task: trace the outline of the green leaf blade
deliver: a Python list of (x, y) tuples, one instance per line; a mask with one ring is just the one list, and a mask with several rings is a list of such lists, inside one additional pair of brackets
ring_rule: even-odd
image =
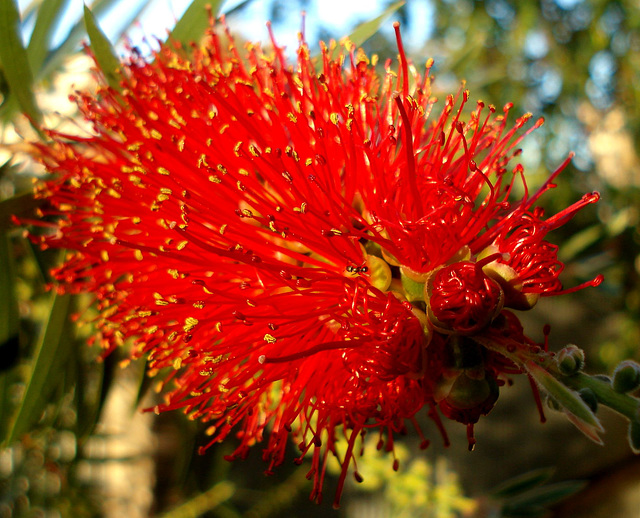
[(540, 468), (523, 474), (508, 480), (493, 489), (490, 493), (493, 498), (509, 498), (523, 493), (541, 485), (549, 481), (555, 472), (555, 468)]
[(194, 0), (176, 24), (170, 35), (170, 39), (185, 45), (199, 40), (209, 26), (209, 19), (207, 13), (209, 7), (214, 17), (218, 14), (221, 3), (221, 0)]
[(57, 25), (65, 10), (65, 5), (69, 0), (43, 0), (38, 10), (36, 22), (27, 48), (27, 53), (32, 72), (35, 78), (39, 76), (42, 67), (48, 53), (52, 37), (57, 27)]
[(583, 433), (593, 441), (602, 446), (603, 442), (598, 434), (604, 432), (602, 425), (594, 413), (576, 392), (570, 389), (558, 380), (545, 369), (532, 360), (528, 360), (524, 365), (529, 375), (534, 379), (538, 386), (553, 398), (562, 408), (568, 419)]
[(42, 119), (42, 114), (37, 105), (33, 91), (33, 74), (29, 62), (27, 51), (22, 42), (20, 16), (17, 4), (14, 0), (0, 0), (0, 61), (3, 66), (3, 73), (9, 86), (10, 94), (17, 102), (21, 110), (27, 115), (34, 126), (38, 127)]
[(399, 1), (390, 6), (380, 15), (372, 20), (370, 20), (359, 25), (349, 36), (349, 40), (357, 47), (359, 47), (379, 30), (384, 21), (406, 3), (403, 1)]
[(60, 382), (73, 344), (71, 337), (69, 317), (72, 297), (68, 295), (53, 295), (48, 322), (41, 335), (33, 355), (31, 372), (26, 382), (26, 387), (20, 404), (6, 438), (5, 445), (14, 441), (33, 427), (49, 402), (49, 396)]
[(91, 43), (91, 47), (98, 65), (107, 80), (109, 86), (116, 90), (121, 90), (118, 71), (121, 65), (113, 46), (100, 27), (94, 15), (86, 5), (84, 7), (84, 19), (87, 32)]
[(9, 236), (0, 227), (0, 265), (3, 265), (0, 269), (0, 346), (8, 344), (19, 335), (19, 317), (18, 304), (15, 289), (15, 269)]

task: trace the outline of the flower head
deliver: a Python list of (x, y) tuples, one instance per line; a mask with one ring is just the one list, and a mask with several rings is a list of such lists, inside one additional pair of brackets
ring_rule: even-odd
[(517, 348), (529, 352), (539, 347), (524, 335), (516, 315), (504, 308), (531, 308), (539, 296), (559, 294), (562, 264), (545, 236), (598, 197), (594, 193), (547, 220), (536, 204), (565, 164), (534, 195), (513, 199), (514, 183), (525, 183), (521, 165), (512, 166), (529, 114), (508, 125), (509, 104), (501, 113), (479, 101), (469, 112), (467, 90), (448, 96), (440, 113), (433, 113), (428, 64), (422, 75), (406, 60), (397, 27), (399, 68), (389, 60), (381, 77), (374, 61), (348, 43), (324, 45), (315, 60), (302, 40), (293, 65), (276, 45), (271, 53), (252, 43), (243, 57), (229, 35), (210, 34), (202, 48), (178, 49), (163, 44), (150, 63), (133, 54), (121, 71), (122, 92), (103, 86), (96, 94), (80, 93), (73, 97), (95, 132), (79, 138), (50, 131), (52, 144), (40, 147), (53, 178), (40, 188), (54, 232), (41, 239), (42, 245), (69, 249), (69, 256), (55, 274), (61, 291), (92, 293), (99, 311), (97, 340), (107, 353), (126, 342), (132, 344), (132, 356), (148, 356), (150, 376), (163, 371), (166, 398), (155, 410), (181, 409), (191, 417), (210, 423), (211, 444), (234, 434), (241, 442), (231, 457), (241, 457), (261, 441), (270, 470), (283, 461), (289, 438), (296, 440), (302, 457), (311, 454), (315, 499), (321, 495), (326, 463), (338, 440), (347, 442), (338, 494), (353, 459), (356, 438), (370, 429), (378, 430), (392, 451), (394, 435), (417, 423), (416, 415), (424, 408), (446, 435), (439, 414), (466, 424), (473, 444), (473, 424), (493, 407), (507, 376), (523, 370), (501, 352)]

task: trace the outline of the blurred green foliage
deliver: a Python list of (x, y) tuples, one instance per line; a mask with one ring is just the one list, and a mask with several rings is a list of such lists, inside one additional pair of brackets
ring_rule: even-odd
[[(554, 240), (564, 243), (563, 258), (574, 260), (564, 279), (570, 287), (603, 272), (607, 279), (596, 295), (570, 299), (575, 304), (597, 304), (601, 323), (592, 333), (594, 352), (589, 361), (605, 370), (628, 358), (639, 358), (640, 326), (640, 161), (636, 152), (640, 143), (640, 8), (635, 0), (442, 0), (409, 0), (402, 6), (388, 0), (356, 21), (376, 20), (361, 27), (355, 36), (374, 34), (362, 46), (386, 58), (397, 54), (391, 30), (374, 31), (382, 20), (375, 17), (395, 10), (406, 37), (423, 29), (429, 37), (409, 48), (417, 65), (435, 57), (435, 94), (455, 90), (465, 78), (473, 97), (497, 105), (512, 101), (515, 115), (529, 111), (546, 118), (546, 124), (527, 139), (524, 159), (532, 189), (573, 150), (577, 155), (553, 195), (545, 198), (550, 213), (561, 209), (587, 191), (599, 190), (603, 196), (597, 210), (582, 211), (575, 221), (555, 233)], [(0, 0), (0, 148), (15, 154), (11, 162), (0, 160), (0, 435), (0, 516), (101, 516), (104, 502), (101, 489), (88, 473), (101, 463), (130, 461), (125, 458), (89, 455), (89, 445), (108, 394), (123, 378), (115, 355), (100, 363), (96, 351), (83, 346), (91, 329), (69, 324), (69, 316), (85, 305), (47, 292), (48, 272), (58, 259), (54, 253), (35, 249), (10, 222), (12, 213), (28, 218), (37, 212), (38, 203), (30, 193), (30, 178), (39, 173), (25, 158), (15, 131), (31, 139), (39, 138), (20, 113), (48, 121), (55, 107), (43, 103), (41, 94), (52, 91), (68, 61), (81, 51), (80, 42), (86, 35), (82, 14), (71, 20), (63, 16), (70, 4), (63, 0), (43, 0), (30, 3), (19, 17), (15, 0)], [(330, 502), (316, 508), (305, 500), (309, 489), (303, 468), (282, 467), (277, 478), (264, 479), (258, 451), (246, 463), (229, 465), (223, 459), (227, 446), (214, 446), (204, 458), (195, 453), (206, 440), (203, 429), (175, 414), (158, 417), (152, 426), (158, 445), (147, 490), (153, 492), (150, 512), (167, 516), (326, 516)], [(473, 501), (464, 496), (455, 476), (445, 465), (427, 463), (423, 458), (410, 459), (404, 445), (397, 446), (406, 468), (391, 476), (389, 458), (366, 455), (360, 468), (365, 481), (359, 488), (349, 487), (341, 515), (358, 516), (357, 502), (369, 494), (381, 499), (390, 516), (469, 517), (475, 508)], [(113, 50), (98, 27), (111, 14), (113, 45), (152, 2), (133, 2), (113, 17), (114, 0), (95, 0), (86, 16), (93, 52), (108, 59)], [(206, 25), (206, 15), (192, 8), (178, 25), (177, 39), (196, 38)], [(267, 0), (276, 27), (292, 9), (311, 9), (314, 0), (291, 2)], [(130, 405), (153, 399), (152, 382), (142, 380), (140, 365), (131, 377), (138, 390)], [(232, 29), (241, 30), (243, 18), (259, 0), (248, 0), (233, 9)], [(317, 30), (327, 37), (340, 38), (329, 24)], [(64, 18), (67, 29), (63, 38), (53, 38)], [(559, 492), (563, 497), (570, 492), (564, 485), (542, 494)], [(509, 514), (494, 504), (492, 517)], [(319, 23), (308, 16), (306, 25)]]

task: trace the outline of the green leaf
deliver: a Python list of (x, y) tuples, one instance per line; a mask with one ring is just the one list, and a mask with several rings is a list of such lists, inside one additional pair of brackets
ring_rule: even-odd
[(0, 61), (3, 65), (3, 74), (9, 86), (10, 94), (17, 102), (20, 108), (30, 119), (36, 128), (43, 117), (36, 103), (33, 93), (33, 75), (29, 63), (27, 52), (23, 44), (21, 34), (20, 14), (16, 2), (12, 0), (0, 0)]
[(576, 392), (568, 388), (542, 367), (532, 360), (528, 360), (524, 365), (528, 373), (544, 391), (552, 397), (562, 408), (564, 412), (572, 423), (590, 439), (599, 444), (604, 444), (598, 434), (605, 432), (598, 419), (589, 407)]
[(11, 245), (8, 235), (0, 229), (0, 344), (0, 373), (11, 368), (17, 362), (19, 353), (19, 314), (18, 303), (15, 290), (15, 269)]
[(73, 342), (69, 317), (72, 297), (68, 295), (61, 296), (54, 294), (52, 298), (51, 308), (48, 321), (41, 335), (33, 355), (30, 375), (26, 381), (26, 388), (4, 445), (11, 443), (32, 428), (38, 421), (49, 401), (49, 396), (62, 380), (66, 363), (72, 348)]
[(177, 23), (171, 33), (170, 38), (184, 45), (199, 41), (205, 31), (209, 26), (209, 19), (207, 9), (209, 5), (214, 17), (218, 14), (221, 3), (221, 0), (194, 0)]
[(27, 49), (28, 58), (33, 75), (37, 77), (48, 53), (52, 37), (63, 14), (68, 0), (43, 0), (39, 7), (35, 24)]
[(0, 344), (8, 340), (13, 336), (18, 335), (19, 325), (18, 327), (19, 316), (17, 300), (15, 292), (15, 271), (12, 251), (8, 235), (0, 229), (0, 266), (0, 303)]
[(589, 247), (595, 244), (600, 239), (601, 239), (604, 233), (602, 225), (600, 223), (586, 228), (576, 233), (564, 242), (558, 254), (561, 261), (566, 262), (571, 261)]
[(622, 394), (617, 392), (613, 389), (611, 380), (608, 376), (597, 375), (591, 376), (580, 372), (574, 375), (563, 377), (563, 382), (568, 386), (575, 390), (579, 391), (586, 388), (592, 391), (599, 403), (612, 409), (626, 417), (631, 421), (637, 420), (640, 413), (640, 400), (629, 394)]
[(113, 46), (99, 26), (93, 14), (85, 4), (84, 9), (84, 18), (86, 29), (90, 39), (91, 47), (99, 67), (103, 73), (109, 85), (116, 90), (120, 90), (119, 78), (118, 71), (121, 65)]
[(360, 47), (361, 45), (378, 31), (384, 21), (402, 6), (406, 1), (399, 1), (387, 8), (382, 14), (375, 18), (359, 25), (349, 36), (349, 40), (353, 42), (356, 47)]
[(540, 468), (523, 474), (508, 480), (491, 490), (490, 494), (492, 498), (509, 498), (523, 493), (541, 485), (549, 481), (555, 472), (555, 468)]
[[(73, 53), (78, 51), (81, 40), (86, 37), (85, 23), (83, 17), (77, 19), (66, 36), (63, 42), (50, 52), (43, 66), (40, 70), (35, 72), (38, 79), (45, 78), (59, 69), (66, 58)], [(102, 14), (110, 10), (120, 0), (97, 0), (91, 4), (91, 10), (95, 17), (99, 19)], [(137, 10), (132, 12), (136, 17), (146, 4), (148, 0), (141, 3)], [(130, 24), (132, 13), (127, 9), (126, 18), (127, 24)]]
[(514, 511), (518, 510), (521, 513), (527, 509), (546, 508), (561, 501), (574, 494), (584, 489), (587, 485), (586, 481), (574, 481), (565, 481), (536, 488), (518, 497), (509, 500), (505, 505)]
[[(93, 366), (95, 373), (99, 378), (99, 387), (93, 395), (97, 397), (91, 398), (85, 397), (85, 385), (90, 384), (85, 371), (80, 372), (80, 382), (78, 386), (78, 402), (77, 406), (78, 412), (78, 418), (76, 428), (76, 434), (81, 445), (90, 435), (99, 419), (109, 391), (115, 379), (115, 372), (118, 365), (117, 352), (114, 352), (105, 358), (102, 362), (97, 365)], [(94, 361), (98, 364), (98, 359)]]
[(228, 481), (220, 481), (208, 490), (183, 503), (179, 506), (162, 515), (161, 518), (196, 518), (214, 509), (232, 497), (236, 489), (234, 485)]
[[(75, 431), (79, 444), (83, 444), (86, 439), (92, 432), (99, 418), (104, 401), (101, 397), (105, 385), (104, 368), (104, 364), (98, 364), (91, 366), (90, 372), (80, 355), (73, 355), (75, 356), (72, 360), (76, 365), (78, 381), (74, 393), (74, 398), (77, 415)], [(99, 389), (92, 387), (93, 384), (99, 385)]]

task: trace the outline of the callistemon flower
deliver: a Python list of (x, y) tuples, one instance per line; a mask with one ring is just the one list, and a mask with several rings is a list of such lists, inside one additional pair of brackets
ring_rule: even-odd
[[(376, 61), (347, 43), (323, 45), (317, 60), (301, 38), (296, 63), (289, 63), (280, 47), (268, 52), (255, 43), (239, 51), (230, 37), (210, 33), (202, 46), (179, 50), (166, 43), (148, 62), (134, 53), (120, 71), (121, 92), (102, 85), (96, 94), (80, 93), (73, 97), (94, 132), (82, 138), (50, 131), (51, 142), (39, 148), (52, 177), (38, 192), (48, 203), (42, 212), (53, 231), (41, 239), (42, 246), (69, 249), (65, 263), (54, 272), (59, 291), (92, 293), (99, 313), (96, 338), (106, 354), (124, 343), (134, 357), (147, 356), (150, 376), (162, 376), (165, 398), (155, 411), (178, 409), (208, 424), (212, 444), (233, 436), (240, 442), (231, 458), (246, 456), (250, 447), (262, 442), (269, 471), (283, 461), (290, 438), (301, 451), (297, 462), (310, 455), (314, 499), (320, 498), (328, 458), (336, 454), (342, 466), (336, 503), (350, 466), (355, 464), (357, 437), (374, 429), (391, 452), (394, 436), (411, 425), (421, 433), (416, 416), (424, 410), (446, 435), (440, 415), (464, 423), (473, 446), (473, 424), (492, 409), (508, 376), (524, 370), (499, 352), (517, 349), (533, 354), (541, 348), (525, 335), (513, 309), (530, 309), (539, 297), (563, 292), (558, 276), (563, 267), (546, 235), (599, 197), (594, 193), (546, 220), (537, 203), (567, 162), (532, 196), (526, 189), (522, 166), (512, 163), (522, 137), (542, 121), (521, 132), (530, 114), (508, 123), (509, 104), (501, 112), (479, 101), (470, 110), (467, 90), (448, 96), (436, 114), (430, 91), (430, 60), (422, 74), (406, 60), (397, 26), (398, 67), (388, 60), (382, 76), (375, 70)], [(512, 196), (516, 183), (526, 195)], [(336, 443), (346, 444), (339, 457)]]

